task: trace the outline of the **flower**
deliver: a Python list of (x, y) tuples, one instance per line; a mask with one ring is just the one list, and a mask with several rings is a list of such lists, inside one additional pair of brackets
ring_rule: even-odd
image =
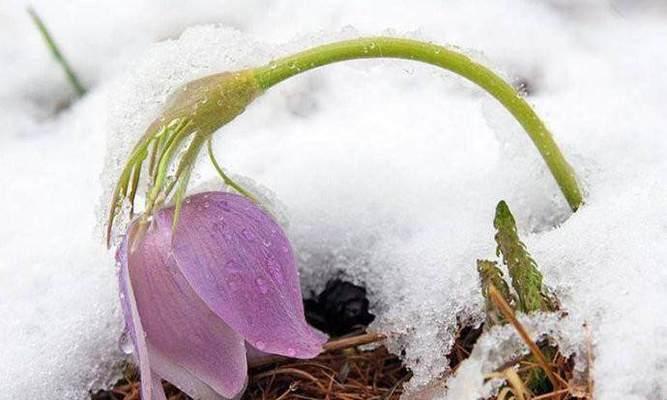
[(137, 229), (138, 223), (132, 224), (117, 253), (122, 308), (128, 333), (134, 346), (142, 379), (142, 397), (147, 400), (166, 399), (160, 383), (163, 378), (196, 399), (231, 398), (242, 392), (247, 379), (247, 356), (263, 352), (299, 358), (311, 358), (320, 353), (327, 336), (310, 327), (306, 322), (294, 255), (287, 238), (279, 225), (263, 210), (251, 201), (239, 195), (222, 192), (209, 192), (193, 195), (185, 200), (176, 229), (172, 231), (174, 208), (166, 208), (155, 213), (150, 226), (135, 249), (130, 252), (128, 243)]

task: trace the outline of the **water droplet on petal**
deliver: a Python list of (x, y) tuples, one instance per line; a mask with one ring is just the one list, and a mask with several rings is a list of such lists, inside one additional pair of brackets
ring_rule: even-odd
[(235, 272), (240, 272), (241, 268), (239, 264), (236, 261), (232, 260), (231, 260), (226, 263), (226, 267), (229, 271), (230, 272), (234, 273)]
[(296, 351), (292, 348), (288, 348), (287, 351), (287, 355), (290, 357), (294, 357), (296, 355)]
[(280, 285), (284, 284), (284, 277), (283, 277), (281, 265), (276, 262), (276, 261), (272, 259), (268, 259), (270, 260), (267, 260), (267, 265), (270, 275), (274, 278), (276, 282)]
[(129, 334), (126, 330), (125, 333), (124, 331), (119, 339), (119, 347), (120, 349), (123, 353), (128, 355), (133, 353), (133, 345)]
[(253, 241), (255, 237), (253, 233), (249, 230), (247, 229), (243, 229), (242, 232), (243, 237), (249, 241)]
[(268, 292), (269, 288), (268, 284), (265, 280), (261, 278), (257, 278), (255, 282), (256, 282), (257, 287), (261, 294), (265, 294)]
[(266, 348), (266, 344), (265, 343), (261, 341), (257, 341), (256, 343), (255, 341), (255, 346), (257, 349), (261, 351), (265, 349)]

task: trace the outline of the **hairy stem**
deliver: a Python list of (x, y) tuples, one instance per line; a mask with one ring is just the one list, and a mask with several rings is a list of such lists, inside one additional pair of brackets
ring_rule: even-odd
[(485, 90), (499, 101), (515, 118), (520, 123), (535, 145), (545, 161), (572, 210), (576, 211), (582, 204), (582, 193), (572, 169), (564, 157), (547, 128), (531, 107), (517, 92), (514, 88), (492, 71), (461, 53), (446, 47), (414, 40), (388, 37), (372, 37), (343, 41), (320, 46), (286, 57), (272, 61), (268, 65), (254, 69), (255, 76), (261, 89), (266, 90), (280, 82), (305, 71), (329, 64), (352, 59), (377, 58), (393, 58), (413, 60), (437, 66), (453, 72), (473, 82)]

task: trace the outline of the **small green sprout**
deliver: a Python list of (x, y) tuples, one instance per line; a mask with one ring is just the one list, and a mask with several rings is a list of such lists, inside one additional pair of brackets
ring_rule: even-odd
[[(514, 315), (517, 310), (526, 313), (541, 311), (546, 312), (558, 311), (560, 307), (556, 297), (550, 294), (543, 284), (543, 278), (536, 263), (529, 253), (518, 235), (515, 219), (505, 201), (500, 201), (497, 206), (493, 225), (497, 231), (495, 238), (497, 245), (496, 255), (502, 255), (503, 263), (507, 266), (515, 296), (509, 288), (501, 270), (494, 261), (478, 260), (477, 265), (482, 292), (485, 302), (486, 322), (484, 328), (488, 330), (493, 326), (511, 323), (516, 329), (530, 348), (532, 353), (526, 360), (532, 364), (538, 364), (542, 368), (530, 368), (520, 374), (521, 378), (512, 383), (507, 376), (500, 374), (510, 382), (511, 391), (516, 393), (526, 389), (533, 393), (547, 393), (559, 387), (559, 382), (555, 380), (554, 375), (546, 360), (552, 360), (557, 353), (557, 349), (547, 342), (534, 344)], [(504, 391), (510, 390), (507, 386)]]
[(512, 285), (518, 296), (517, 309), (525, 313), (537, 311), (554, 311), (558, 308), (555, 299), (547, 293), (542, 283), (543, 278), (535, 262), (518, 236), (515, 219), (505, 201), (501, 201), (497, 204), (494, 225), (497, 230), (495, 237), (497, 244), (497, 255), (502, 254), (503, 262), (508, 268), (511, 279)]
[(46, 26), (42, 20), (33, 8), (29, 7), (27, 11), (41, 35), (44, 41), (55, 60), (60, 64), (69, 82), (79, 97), (81, 97), (86, 93), (86, 89), (81, 83), (76, 74), (59, 48)]
[(504, 324), (506, 322), (502, 314), (490, 297), (489, 291), (492, 286), (495, 287), (506, 302), (511, 305), (515, 304), (514, 298), (503, 276), (503, 272), (498, 267), (496, 262), (485, 260), (477, 260), (477, 267), (480, 278), (482, 293), (485, 300), (486, 324), (487, 328), (491, 326)]

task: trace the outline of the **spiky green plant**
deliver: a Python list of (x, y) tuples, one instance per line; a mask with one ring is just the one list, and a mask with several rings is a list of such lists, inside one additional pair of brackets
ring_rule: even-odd
[(482, 293), (485, 300), (486, 326), (487, 329), (492, 326), (506, 323), (504, 317), (490, 297), (489, 289), (494, 286), (509, 305), (515, 305), (514, 296), (511, 294), (510, 289), (505, 280), (502, 272), (495, 261), (477, 260), (477, 268), (480, 278)]
[(502, 255), (503, 263), (507, 266), (513, 287), (518, 297), (517, 310), (526, 313), (537, 311), (556, 311), (557, 303), (543, 285), (543, 277), (536, 263), (527, 250), (525, 244), (519, 239), (515, 220), (508, 206), (505, 201), (500, 201), (497, 206), (494, 221), (494, 226), (497, 231), (495, 238), (497, 245), (497, 255)]

